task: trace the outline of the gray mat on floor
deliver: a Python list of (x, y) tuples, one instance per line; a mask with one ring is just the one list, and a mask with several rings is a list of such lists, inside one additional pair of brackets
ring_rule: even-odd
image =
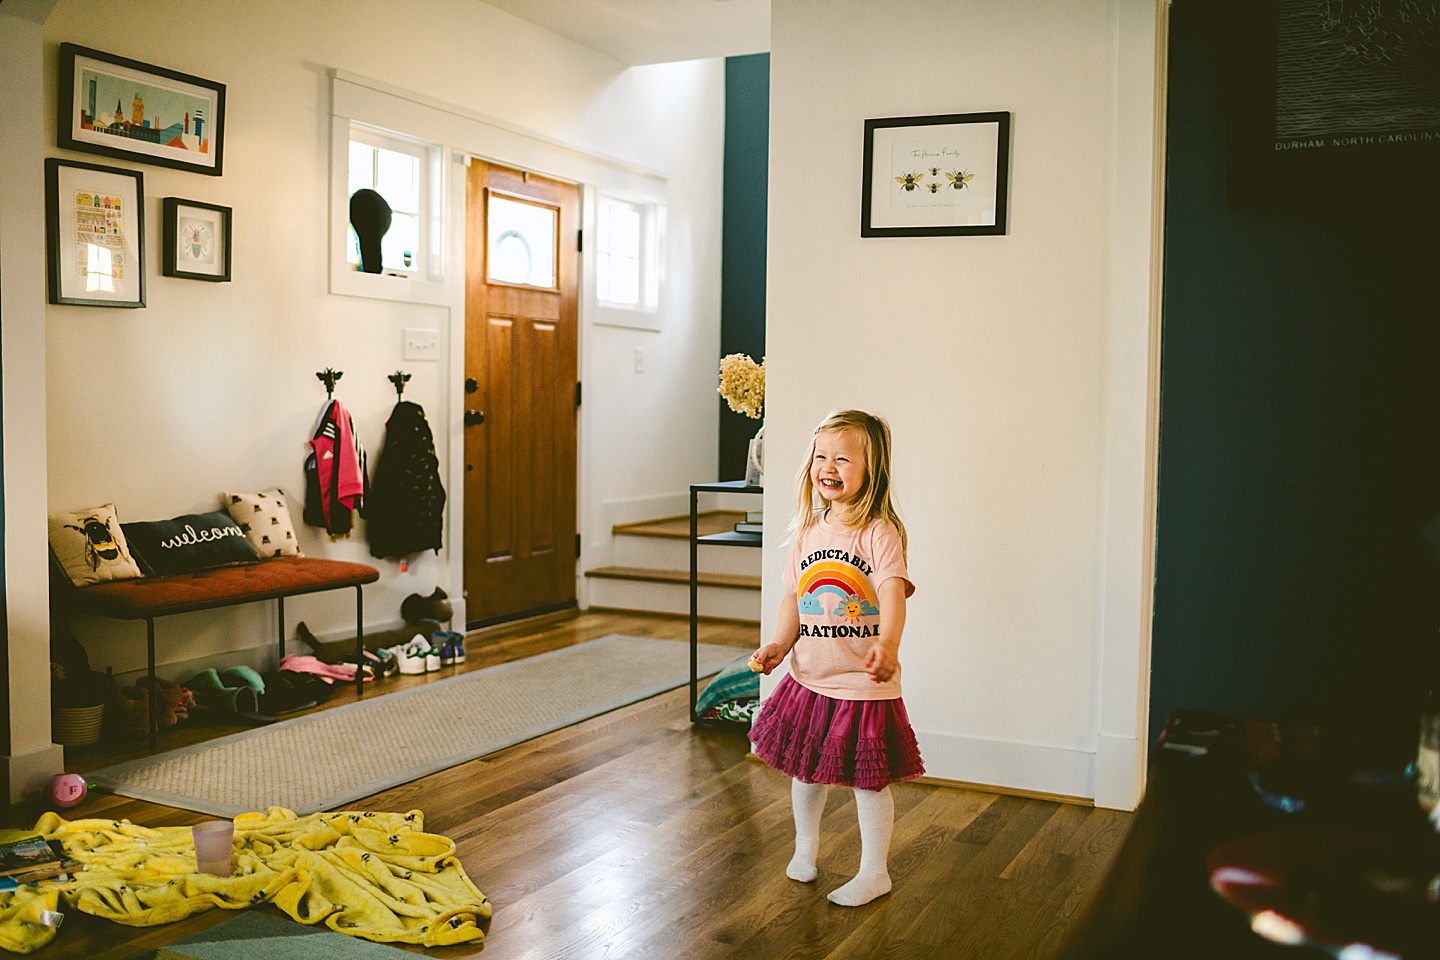
[[(280, 806), (302, 815), (327, 810), (688, 683), (688, 643), (611, 634), (595, 640), (383, 695), (369, 686), (364, 700), (166, 753), (97, 770), (86, 776), (92, 785), (126, 796), (225, 817)], [(733, 647), (699, 644), (700, 676), (711, 675), (746, 651)]]

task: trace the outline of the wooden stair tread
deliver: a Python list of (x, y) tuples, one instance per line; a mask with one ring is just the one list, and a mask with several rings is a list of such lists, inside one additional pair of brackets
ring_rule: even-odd
[[(617, 525), (612, 526), (612, 534), (678, 539), (688, 539), (690, 532), (690, 521), (688, 515)], [(698, 533), (704, 535), (733, 530), (734, 524), (745, 520), (745, 511), (721, 510), (710, 510), (697, 515)]]
[[(592, 569), (585, 572), (585, 576), (591, 577), (689, 585), (689, 572), (646, 568), (610, 566)], [(705, 572), (700, 572), (697, 577), (699, 586), (721, 587), (759, 590), (762, 584), (762, 578), (757, 576)]]

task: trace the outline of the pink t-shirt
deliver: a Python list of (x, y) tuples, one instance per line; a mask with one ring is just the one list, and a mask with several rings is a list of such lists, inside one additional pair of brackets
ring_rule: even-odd
[(793, 545), (782, 583), (796, 596), (801, 634), (790, 656), (790, 671), (795, 680), (812, 691), (841, 700), (881, 700), (901, 697), (900, 670), (885, 683), (875, 683), (863, 667), (866, 654), (880, 633), (879, 586), (895, 576), (905, 580), (907, 599), (913, 592), (898, 531), (889, 521), (878, 518), (861, 527), (844, 526), (821, 515)]

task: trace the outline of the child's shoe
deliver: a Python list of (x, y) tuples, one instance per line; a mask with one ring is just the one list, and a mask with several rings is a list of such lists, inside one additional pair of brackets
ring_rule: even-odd
[(441, 669), (443, 664), (439, 649), (433, 646), (425, 656), (426, 672), (437, 672)]
[(427, 671), (427, 658), (425, 653), (413, 652), (399, 656), (399, 670), (402, 675), (424, 675)]

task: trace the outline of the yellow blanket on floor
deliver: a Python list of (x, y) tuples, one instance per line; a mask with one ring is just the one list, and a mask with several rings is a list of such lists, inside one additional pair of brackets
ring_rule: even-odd
[(84, 865), (67, 881), (49, 881), (0, 894), (0, 948), (26, 954), (52, 941), (58, 930), (42, 923), (41, 911), (67, 907), (136, 927), (169, 923), (213, 907), (235, 910), (270, 901), (302, 924), (326, 923), (333, 930), (371, 940), (440, 946), (484, 939), (491, 915), (491, 903), (472, 883), (457, 860), (452, 839), (423, 832), (423, 814), (340, 812), (298, 817), (288, 809), (273, 807), (265, 814), (251, 813), (236, 817), (231, 877), (223, 878), (197, 873), (190, 827), (147, 828), (124, 821), (93, 819), (66, 821), (54, 813), (44, 813), (34, 829), (48, 839), (61, 841), (68, 855)]

